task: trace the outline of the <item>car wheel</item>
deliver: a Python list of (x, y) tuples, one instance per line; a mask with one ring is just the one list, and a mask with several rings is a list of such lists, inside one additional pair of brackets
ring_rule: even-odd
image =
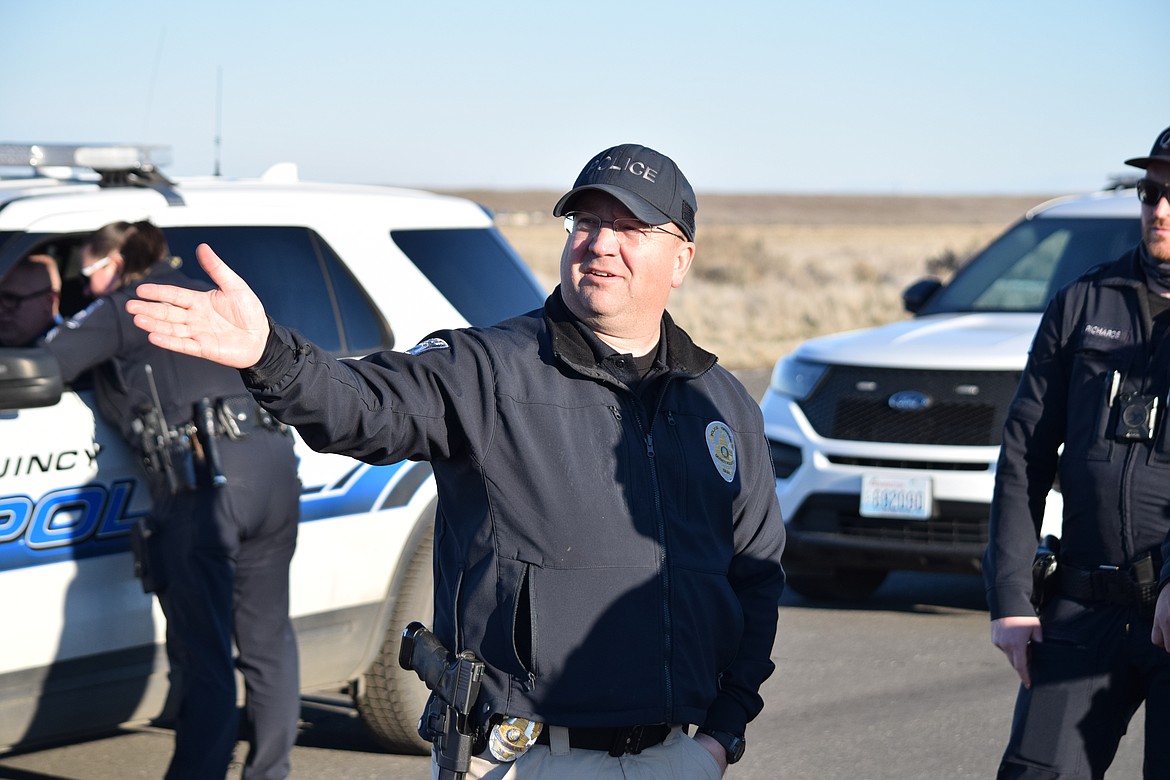
[(806, 598), (835, 601), (851, 601), (864, 600), (873, 594), (886, 579), (888, 572), (880, 569), (868, 569), (845, 567), (832, 568), (828, 567), (816, 570), (787, 570), (787, 586)]
[(411, 621), (418, 620), (429, 624), (433, 615), (433, 508), (422, 517), (404, 552), (392, 594), (393, 604), (382, 647), (377, 657), (366, 672), (360, 692), (355, 701), (359, 714), (373, 735), (390, 750), (404, 754), (429, 755), (432, 745), (418, 736), (417, 725), (430, 693), (414, 671), (402, 669), (398, 662), (402, 631)]

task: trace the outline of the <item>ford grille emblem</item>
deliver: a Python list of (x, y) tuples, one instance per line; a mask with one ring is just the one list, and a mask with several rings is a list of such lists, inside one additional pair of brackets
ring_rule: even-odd
[(891, 409), (902, 411), (920, 411), (928, 408), (933, 404), (933, 399), (927, 394), (917, 391), (900, 391), (890, 396), (888, 400), (888, 404)]

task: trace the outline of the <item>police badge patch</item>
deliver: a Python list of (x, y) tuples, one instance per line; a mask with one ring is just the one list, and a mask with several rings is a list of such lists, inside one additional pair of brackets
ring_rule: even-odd
[(419, 355), (431, 351), (450, 348), (447, 342), (440, 338), (428, 338), (406, 351), (407, 354), (414, 355)]
[(709, 424), (706, 429), (706, 443), (714, 465), (726, 482), (730, 483), (734, 478), (736, 470), (736, 457), (734, 437), (730, 429), (724, 422), (714, 421)]

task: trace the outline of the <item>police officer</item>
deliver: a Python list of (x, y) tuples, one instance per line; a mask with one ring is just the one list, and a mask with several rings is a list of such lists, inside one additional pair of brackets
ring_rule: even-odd
[[(1136, 188), (1141, 204), (1142, 242), (1119, 258), (1095, 268), (1056, 294), (1043, 316), (1006, 423), (993, 500), (985, 572), (994, 644), (1005, 653), (1022, 681), (1010, 736), (999, 778), (1103, 778), (1134, 711), (1146, 703), (1145, 778), (1170, 778), (1170, 755), (1161, 740), (1170, 730), (1170, 614), (1168, 544), (1170, 533), (1170, 428), (1165, 417), (1170, 381), (1170, 137), (1169, 128), (1158, 136), (1149, 155), (1126, 162), (1147, 172)], [(1055, 576), (1035, 583), (1039, 611), (1034, 610), (1032, 566), (1047, 493), (1058, 475), (1065, 509)]]
[(552, 213), (567, 220), (559, 286), (540, 309), (489, 328), (439, 331), (406, 353), (383, 352), (359, 361), (335, 360), (294, 332), (269, 322), (253, 292), (204, 245), (199, 260), (220, 289), (215, 295), (146, 285), (128, 306), (154, 343), (245, 369), (246, 382), (263, 405), (300, 430), (311, 446), (384, 464), (406, 458), (431, 461), (438, 488), (434, 634), (450, 652), (470, 651), (486, 665), (471, 723), (479, 736), (478, 754), (470, 762), (470, 776), (716, 778), (744, 753), (746, 725), (764, 706), (758, 689), (774, 668), (770, 658), (783, 579), (780, 561), (784, 535), (760, 408), (742, 386), (665, 314), (668, 295), (687, 276), (694, 254), (696, 195), (678, 167), (665, 155), (640, 145), (622, 144), (591, 158)]
[(47, 255), (32, 255), (19, 261), (0, 281), (0, 346), (33, 346), (55, 323), (60, 321), (59, 308), (61, 282), (58, 268), (54, 259)]
[(225, 776), (239, 731), (232, 642), (236, 643), (246, 688), (245, 713), (251, 744), (243, 775), (251, 780), (286, 778), (299, 715), (299, 669), (295, 638), (288, 612), (290, 561), (294, 551), (299, 517), (299, 485), (291, 438), (248, 397), (237, 371), (152, 346), (124, 309), (144, 280), (191, 287), (196, 283), (171, 267), (165, 237), (155, 225), (146, 222), (109, 224), (92, 235), (83, 249), (81, 272), (88, 280), (94, 303), (49, 333), (45, 345), (59, 360), (66, 382), (92, 368), (100, 411), (144, 458), (151, 476), (153, 503), (145, 563), (166, 617), (173, 699), (176, 695), (175, 750), (165, 777), (201, 780)]

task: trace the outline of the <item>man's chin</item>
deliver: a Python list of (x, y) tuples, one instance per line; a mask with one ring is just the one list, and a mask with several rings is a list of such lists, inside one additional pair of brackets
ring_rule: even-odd
[(1160, 235), (1156, 237), (1147, 235), (1146, 243), (1147, 249), (1152, 257), (1164, 263), (1170, 263), (1170, 238)]

